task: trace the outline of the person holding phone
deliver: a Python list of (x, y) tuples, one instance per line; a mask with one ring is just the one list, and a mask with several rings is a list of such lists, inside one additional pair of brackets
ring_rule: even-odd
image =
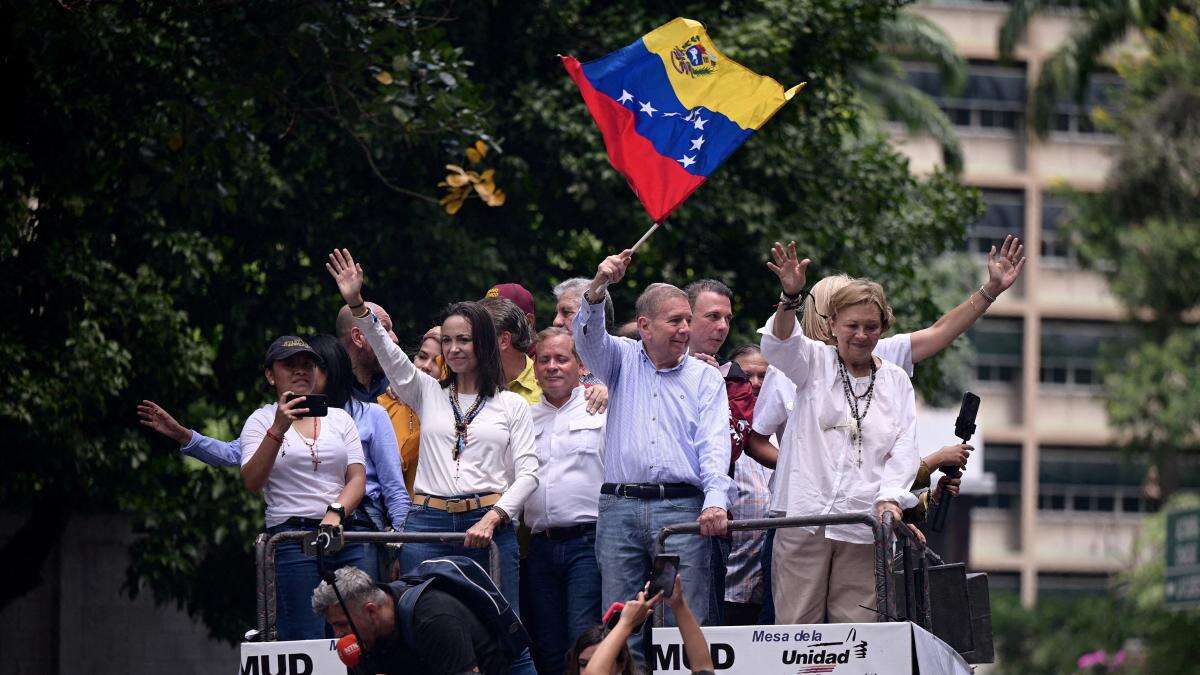
[(406, 572), (424, 560), (442, 555), (468, 555), (487, 569), (489, 545), (494, 541), (500, 549), (502, 574), (501, 592), (519, 615), (518, 550), (513, 520), (538, 485), (538, 462), (529, 405), (521, 396), (505, 389), (495, 326), (489, 314), (476, 301), (452, 304), (441, 327), (442, 351), (450, 373), (441, 381), (420, 370), (386, 334), (362, 296), (363, 272), (346, 249), (331, 252), (327, 267), (346, 303), (351, 307), (356, 327), (366, 336), (396, 396), (416, 412), (421, 421), (420, 441), (421, 457), (414, 483), (413, 505), (405, 528), (408, 532), (466, 532), (465, 547), (454, 544), (406, 544), (401, 551), (401, 573)]
[[(329, 408), (325, 417), (312, 417), (305, 397), (313, 391), (321, 358), (305, 340), (295, 336), (282, 336), (269, 345), (264, 362), (264, 376), (278, 401), (259, 408), (247, 419), (239, 439), (242, 454), (241, 471), (246, 488), (254, 492), (263, 492), (266, 503), (265, 522), (268, 533), (329, 527), (340, 528), (363, 499), (366, 479), (365, 460), (357, 427), (350, 414), (339, 408)], [(276, 548), (277, 633), (280, 640), (320, 639), (325, 636), (325, 620), (310, 611), (311, 594), (320, 582), (316, 559), (304, 555), (299, 541), (287, 541)], [(330, 570), (348, 565), (363, 566), (366, 556), (362, 546), (348, 546), (325, 558)]]
[(659, 602), (666, 602), (676, 618), (688, 663), (693, 675), (713, 675), (714, 669), (710, 648), (697, 619), (690, 609), (683, 591), (681, 578), (674, 575), (669, 594), (651, 589), (653, 581), (632, 600), (625, 602), (616, 625), (595, 645), (585, 645), (585, 641), (595, 634), (593, 630), (581, 636), (568, 658), (568, 672), (583, 675), (622, 675), (634, 672), (627, 647), (628, 638), (641, 628)]

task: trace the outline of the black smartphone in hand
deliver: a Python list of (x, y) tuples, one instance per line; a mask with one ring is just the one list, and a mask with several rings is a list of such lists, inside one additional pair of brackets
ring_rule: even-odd
[(680, 561), (679, 555), (662, 554), (654, 557), (653, 568), (646, 597), (651, 600), (659, 591), (663, 593), (664, 598), (670, 598), (673, 592)]
[(286, 401), (290, 402), (294, 399), (304, 397), (305, 401), (301, 403), (301, 406), (309, 411), (301, 416), (303, 417), (325, 417), (328, 413), (328, 396), (321, 394), (307, 394), (305, 395), (292, 393), (287, 396)]

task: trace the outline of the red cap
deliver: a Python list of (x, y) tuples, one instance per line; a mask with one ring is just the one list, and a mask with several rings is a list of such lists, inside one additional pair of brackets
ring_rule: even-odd
[(337, 641), (337, 652), (340, 660), (347, 666), (352, 668), (357, 666), (361, 656), (361, 650), (355, 635), (351, 633), (344, 636)]
[(512, 283), (502, 283), (494, 286), (487, 291), (485, 297), (490, 298), (499, 297), (507, 299), (511, 301), (526, 314), (535, 314), (534, 303), (531, 293), (520, 284)]

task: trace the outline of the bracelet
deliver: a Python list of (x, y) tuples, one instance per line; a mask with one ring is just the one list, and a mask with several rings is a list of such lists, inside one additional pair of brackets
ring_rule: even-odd
[(274, 433), (268, 428), (265, 435), (278, 443), (281, 447), (283, 445), (284, 441), (282, 437)]
[(780, 309), (786, 311), (798, 311), (802, 306), (804, 297), (808, 294), (803, 289), (800, 293), (794, 296), (790, 296), (785, 292), (781, 292), (779, 302), (775, 305), (776, 309)]
[(365, 301), (359, 303), (351, 305), (347, 305), (352, 312), (357, 311), (357, 309), (362, 307), (366, 304)]
[(356, 313), (352, 309), (352, 316), (357, 319), (361, 319), (365, 318), (370, 315), (370, 311), (369, 307), (367, 307), (365, 301), (361, 306), (363, 309), (361, 314)]
[(489, 510), (496, 512), (500, 519), (501, 524), (508, 524), (511, 520), (510, 516), (501, 508), (497, 506), (493, 505)]
[(983, 297), (990, 303), (994, 303), (997, 299), (996, 297), (988, 294), (985, 289), (983, 285), (978, 289), (978, 293)]

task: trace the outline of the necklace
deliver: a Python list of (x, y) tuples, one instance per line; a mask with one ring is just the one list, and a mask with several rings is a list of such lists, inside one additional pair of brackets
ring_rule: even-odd
[(475, 401), (465, 415), (461, 409), (456, 384), (452, 382), (449, 387), (449, 397), (455, 420), (455, 427), (456, 439), (453, 454), (453, 459), (458, 462), (462, 453), (465, 451), (468, 440), (468, 426), (478, 414), (485, 402), (486, 397), (478, 394)]
[(313, 437), (311, 441), (298, 432), (297, 432), (303, 442), (309, 449), (314, 472), (318, 471), (318, 466), (322, 463), (316, 451), (316, 446), (320, 431), (320, 418), (313, 418), (314, 422), (314, 426)]
[[(852, 418), (850, 428), (851, 441), (857, 452), (856, 464), (860, 469), (862, 465), (862, 454), (863, 438), (862, 423), (868, 413), (872, 399), (876, 375), (876, 369), (873, 357), (870, 366), (870, 380), (866, 391), (860, 396), (854, 392), (849, 373), (839, 353), (838, 358), (838, 371), (843, 383), (843, 390)], [(859, 408), (859, 401), (865, 399), (862, 409)]]

